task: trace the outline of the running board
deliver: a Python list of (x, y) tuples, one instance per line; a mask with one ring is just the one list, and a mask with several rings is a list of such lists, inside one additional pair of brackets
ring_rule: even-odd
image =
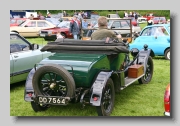
[(122, 90), (133, 83), (134, 82), (140, 78), (144, 76), (144, 74), (143, 74), (137, 78), (128, 78), (130, 77), (125, 78), (125, 86), (121, 87), (120, 90)]

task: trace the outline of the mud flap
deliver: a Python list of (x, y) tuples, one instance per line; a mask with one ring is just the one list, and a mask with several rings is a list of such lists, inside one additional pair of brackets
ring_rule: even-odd
[(29, 102), (34, 100), (31, 99), (31, 97), (34, 97), (34, 90), (32, 85), (32, 81), (34, 73), (35, 73), (35, 69), (33, 68), (29, 73), (26, 80), (24, 94), (24, 100)]
[(148, 57), (151, 56), (152, 56), (153, 58), (154, 54), (151, 49), (143, 49), (141, 50), (140, 50), (137, 58), (134, 62), (138, 64), (142, 64), (144, 67), (144, 75), (146, 72), (146, 64), (147, 66)]
[(90, 100), (90, 104), (93, 106), (100, 106), (102, 96), (103, 88), (104, 88), (107, 81), (110, 76), (111, 76), (112, 72), (105, 72), (103, 71), (99, 73), (96, 79), (91, 88), (92, 92)]

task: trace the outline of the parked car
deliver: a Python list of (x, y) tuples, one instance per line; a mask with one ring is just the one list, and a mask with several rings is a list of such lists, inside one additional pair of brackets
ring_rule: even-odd
[(28, 18), (11, 18), (10, 21), (10, 27), (15, 26), (17, 26), (26, 20)]
[(121, 17), (117, 14), (109, 14), (108, 13), (107, 18), (119, 18)]
[(40, 36), (44, 38), (44, 40), (49, 41), (55, 41), (57, 37), (56, 36), (57, 32), (60, 32), (63, 37), (64, 35), (64, 38), (73, 38), (73, 37), (72, 33), (71, 35), (69, 31), (70, 25), (70, 20), (68, 21), (63, 21), (56, 26), (58, 27), (51, 28), (40, 30)]
[(63, 21), (68, 21), (73, 19), (73, 17), (62, 17), (58, 20)]
[(51, 55), (53, 54), (50, 52), (42, 52), (40, 51), (41, 47), (40, 46), (36, 44), (32, 44), (23, 37), (18, 34), (14, 32), (10, 32), (10, 84), (11, 84), (25, 80), (28, 74), (35, 64), (39, 62), (43, 59)]
[(137, 22), (134, 17), (126, 17), (123, 19), (131, 19), (131, 22), (133, 26), (137, 26)]
[(63, 39), (59, 39), (59, 41), (49, 43), (42, 48), (41, 51), (46, 51), (55, 52), (55, 54), (43, 60), (32, 69), (27, 78), (25, 86), (24, 99), (31, 104), (32, 110), (36, 112), (42, 111), (46, 110), (53, 105), (64, 105), (80, 103), (80, 107), (85, 108), (86, 105), (91, 105), (96, 107), (98, 117), (99, 116), (110, 116), (116, 103), (115, 92), (119, 92), (127, 87), (137, 81), (141, 84), (148, 84), (151, 80), (153, 76), (154, 66), (152, 58), (153, 54), (149, 48), (148, 50), (146, 44), (142, 50), (135, 49), (131, 50), (131, 53), (134, 58), (130, 62), (129, 55), (128, 43), (107, 42), (104, 40), (85, 40)]
[[(116, 35), (121, 34), (122, 38), (124, 39), (128, 39), (128, 42), (131, 43), (132, 41), (133, 33), (139, 33), (141, 30), (142, 29), (138, 26), (132, 26), (134, 25), (130, 24), (130, 20), (132, 19), (123, 19), (117, 18), (111, 19), (113, 18), (108, 18), (108, 29), (110, 29), (115, 32)], [(97, 28), (98, 30), (98, 22), (92, 29), (84, 30), (83, 28), (84, 32), (83, 35), (82, 40), (90, 40), (91, 38), (91, 34), (96, 31)], [(131, 33), (132, 31), (132, 35)]]
[(168, 84), (165, 90), (164, 97), (164, 115), (166, 116), (170, 116), (170, 84)]
[(60, 23), (59, 19), (57, 18), (45, 18), (45, 20), (50, 22), (56, 26)]
[(138, 22), (139, 24), (146, 23), (147, 23), (147, 18), (143, 17), (138, 17)]
[[(130, 23), (130, 19), (122, 19), (118, 18), (120, 19), (116, 18), (118, 19), (113, 18), (115, 19), (108, 18), (108, 29), (111, 29), (116, 32), (122, 35), (122, 37), (126, 37), (128, 33), (129, 35), (130, 31), (130, 27), (132, 26), (132, 32), (139, 32), (141, 31), (141, 27), (139, 26), (134, 26), (131, 24)], [(94, 28), (98, 28), (98, 24), (97, 23), (94, 27)], [(115, 30), (117, 29), (124, 29), (122, 30)]]
[(152, 50), (156, 56), (165, 56), (165, 59), (170, 60), (170, 24), (156, 24), (158, 25), (153, 25), (147, 26), (141, 31), (139, 37), (136, 38), (130, 45), (130, 49), (135, 48), (141, 49), (143, 44), (148, 44), (148, 47), (152, 49)]
[(43, 29), (56, 27), (55, 25), (48, 21), (44, 20), (33, 20), (27, 19), (27, 20), (23, 22), (23, 23), (18, 26), (10, 27), (10, 32), (15, 32), (19, 34), (24, 37), (39, 37), (39, 31)]
[(153, 19), (153, 23), (156, 24), (166, 24), (167, 22), (165, 17), (154, 17)]
[(148, 21), (152, 18), (154, 18), (154, 16), (155, 16), (153, 12), (151, 12), (146, 14), (142, 17), (147, 18), (147, 22)]

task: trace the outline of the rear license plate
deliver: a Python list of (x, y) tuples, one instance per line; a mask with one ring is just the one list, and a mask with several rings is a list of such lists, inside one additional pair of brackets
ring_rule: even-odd
[(48, 97), (42, 96), (38, 96), (38, 102), (41, 104), (52, 104), (61, 105), (65, 105), (69, 103), (67, 102), (71, 99), (68, 97), (63, 97), (49, 96)]
[(40, 34), (40, 36), (45, 37), (45, 34)]

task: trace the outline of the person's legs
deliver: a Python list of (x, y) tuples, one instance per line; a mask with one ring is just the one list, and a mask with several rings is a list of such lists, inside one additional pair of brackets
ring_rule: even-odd
[(77, 35), (73, 35), (74, 39), (78, 39), (78, 36)]

